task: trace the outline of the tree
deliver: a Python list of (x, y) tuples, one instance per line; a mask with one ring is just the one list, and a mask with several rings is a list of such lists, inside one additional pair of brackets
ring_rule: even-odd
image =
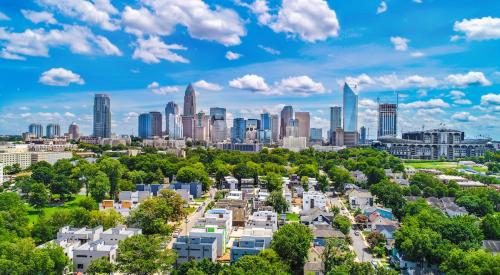
[(346, 241), (341, 239), (332, 238), (327, 240), (323, 253), (322, 257), (325, 265), (325, 271), (330, 271), (336, 266), (342, 265), (353, 261), (355, 257), (354, 253), (350, 250), (349, 245)]
[(233, 274), (275, 274), (279, 275), (280, 274), (284, 275), (289, 274), (285, 264), (280, 261), (276, 262), (271, 262), (266, 258), (260, 255), (245, 255), (237, 260), (231, 267), (228, 273)]
[(329, 191), (328, 190), (329, 184), (328, 177), (326, 175), (320, 174), (317, 179), (318, 181), (319, 189), (323, 192)]
[(442, 241), (440, 234), (428, 228), (419, 228), (415, 226), (403, 224), (403, 226), (394, 234), (396, 247), (399, 250), (405, 255), (405, 259), (418, 262), (422, 262), (426, 261), (431, 262), (436, 262), (433, 252)]
[(399, 214), (403, 208), (406, 202), (404, 196), (404, 192), (403, 188), (399, 185), (395, 183), (391, 182), (387, 180), (382, 180), (382, 181), (371, 186), (370, 189), (371, 193), (376, 197), (376, 202), (380, 203), (389, 208), (394, 209), (395, 214)]
[(47, 188), (41, 183), (36, 183), (32, 185), (31, 190), (29, 194), (29, 203), (35, 207), (35, 208), (40, 209), (48, 205), (49, 199), (49, 192)]
[(347, 235), (349, 232), (351, 228), (351, 222), (349, 218), (345, 216), (341, 215), (338, 215), (334, 217), (334, 222), (333, 222), (336, 228), (340, 230), (342, 233)]
[(500, 213), (496, 213), (494, 214), (490, 214), (485, 216), (482, 221), (481, 225), (484, 235), (486, 239), (496, 240), (500, 240)]
[(328, 171), (328, 175), (332, 181), (335, 189), (338, 192), (344, 192), (344, 187), (346, 183), (348, 183), (352, 182), (352, 179), (349, 173), (349, 171), (341, 167), (334, 166)]
[(463, 195), (465, 196), (460, 196), (456, 201), (457, 204), (466, 208), (466, 210), (473, 214), (475, 214), (482, 217), (483, 216), (493, 213), (494, 211), (493, 203), (490, 201), (480, 197), (476, 195)]
[(99, 209), (99, 205), (98, 204), (93, 198), (89, 197), (84, 197), (78, 202), (78, 206), (79, 206), (87, 210), (88, 211), (97, 210)]
[(387, 240), (384, 234), (383, 234), (379, 232), (370, 232), (366, 238), (367, 241), (372, 249), (376, 247), (377, 246), (385, 246)]
[(280, 257), (284, 262), (288, 263), (293, 270), (301, 270), (308, 255), (308, 253), (313, 237), (311, 229), (304, 225), (297, 223), (289, 223), (291, 224), (286, 224), (273, 234), (273, 238), (271, 247)]
[(139, 184), (144, 183), (144, 181), (146, 177), (146, 172), (145, 172), (141, 170), (136, 170), (132, 171), (128, 171), (126, 174), (127, 178), (134, 184)]
[(91, 196), (95, 201), (100, 202), (103, 200), (110, 191), (111, 190), (111, 186), (107, 175), (103, 172), (99, 171), (96, 176), (95, 176), (89, 180), (88, 189), (89, 187), (89, 192)]
[(284, 213), (288, 208), (288, 203), (283, 195), (281, 191), (273, 191), (269, 196), (266, 201), (266, 205), (272, 206), (277, 213)]
[(65, 197), (70, 194), (77, 189), (75, 186), (76, 183), (69, 178), (63, 175), (56, 175), (52, 181), (49, 186), (51, 193), (59, 196), (60, 201), (65, 201)]
[(98, 274), (109, 274), (114, 272), (116, 268), (114, 264), (109, 261), (106, 257), (96, 259), (92, 260), (90, 264), (87, 269), (87, 274), (97, 275)]
[(385, 177), (385, 173), (384, 169), (371, 166), (370, 166), (366, 169), (365, 173), (367, 177), (367, 185), (370, 186), (374, 184), (378, 183), (384, 179)]
[(152, 274), (165, 272), (169, 270), (175, 261), (175, 254), (170, 250), (165, 249), (161, 247), (163, 240), (158, 237), (142, 235), (136, 235), (121, 241), (120, 241), (117, 253), (117, 266), (119, 271), (132, 274)]
[(118, 192), (117, 188), (119, 179), (121, 179), (126, 170), (126, 168), (117, 160), (107, 157), (106, 157), (99, 160), (98, 165), (99, 170), (105, 173), (108, 177), (110, 186), (109, 192), (110, 198), (114, 198), (116, 192)]
[(297, 171), (297, 175), (302, 178), (302, 177), (306, 176), (312, 178), (316, 178), (318, 173), (318, 167), (312, 164), (302, 164), (298, 167)]
[(72, 174), (72, 170), (74, 167), (70, 160), (68, 159), (63, 159), (56, 161), (53, 166), (53, 167), (55, 174), (59, 175), (63, 175), (67, 177), (70, 177)]
[(55, 173), (49, 163), (49, 166), (43, 166), (35, 167), (32, 171), (32, 173), (31, 178), (37, 182), (43, 183), (45, 186), (49, 186), (49, 185), (55, 177)]
[(91, 227), (95, 227), (99, 225), (103, 226), (104, 230), (115, 227), (120, 224), (124, 223), (124, 219), (121, 214), (116, 211), (115, 209), (107, 209), (102, 211), (98, 210), (94, 210), (90, 212), (88, 225)]
[(440, 266), (440, 270), (448, 274), (500, 274), (500, 254), (494, 255), (490, 253), (483, 250), (476, 250), (464, 251), (460, 249), (453, 249), (446, 258)]
[(276, 173), (270, 172), (266, 175), (265, 179), (267, 183), (267, 188), (268, 192), (278, 191), (282, 190), (283, 186), (283, 180), (281, 175)]

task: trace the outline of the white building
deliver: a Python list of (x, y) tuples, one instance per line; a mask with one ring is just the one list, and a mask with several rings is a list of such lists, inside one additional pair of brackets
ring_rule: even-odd
[(356, 209), (358, 208), (363, 209), (368, 206), (373, 206), (374, 201), (374, 197), (373, 196), (368, 190), (364, 190), (360, 189), (360, 190), (353, 189), (348, 193), (349, 202), (351, 209)]
[(183, 138), (183, 129), (182, 118), (180, 115), (174, 114), (169, 114), (168, 117), (168, 121), (169, 121), (168, 125), (169, 129), (168, 128), (169, 138), (174, 140)]
[(232, 200), (241, 200), (243, 199), (243, 195), (242, 191), (234, 190), (233, 190), (229, 192), (226, 198)]
[(115, 263), (116, 259), (116, 252), (119, 245), (111, 245), (105, 244), (104, 240), (99, 240), (95, 241), (89, 242), (78, 247), (73, 249), (73, 257), (74, 271), (79, 272), (85, 273), (90, 264), (92, 260), (95, 260), (101, 258), (105, 258), (111, 262), (111, 263)]
[(307, 211), (314, 208), (318, 208), (324, 210), (326, 209), (326, 202), (327, 200), (325, 194), (321, 192), (315, 191), (308, 191), (303, 193), (303, 211)]
[(52, 165), (58, 161), (58, 160), (65, 159), (71, 159), (73, 156), (71, 152), (33, 152), (31, 162), (32, 160), (32, 164), (35, 163), (42, 161), (46, 161)]
[(192, 228), (189, 233), (189, 237), (211, 237), (216, 238), (217, 248), (217, 257), (219, 257), (223, 256), (225, 252), (228, 239), (226, 237), (227, 234), (225, 229), (221, 228), (217, 227), (219, 226), (208, 225), (207, 226), (198, 228)]
[(137, 228), (127, 228), (126, 226), (122, 225), (118, 225), (118, 226), (114, 228), (110, 228), (107, 230), (101, 233), (100, 238), (100, 239), (104, 241), (105, 244), (112, 245), (116, 245), (121, 241), (128, 238), (133, 236), (142, 234), (142, 230)]
[(229, 236), (232, 230), (232, 226), (233, 220), (232, 210), (225, 209), (219, 208), (208, 210), (205, 214), (203, 218), (200, 218), (197, 222), (196, 227), (205, 227), (208, 225), (217, 226), (218, 228), (222, 228), (226, 230), (226, 239), (229, 239)]
[(260, 228), (271, 229), (273, 232), (277, 230), (278, 216), (276, 212), (272, 211), (256, 211), (250, 216), (248, 221), (247, 223), (247, 227), (252, 228)]
[(273, 230), (264, 228), (255, 228), (246, 227), (243, 231), (241, 238), (242, 241), (253, 240), (262, 240), (264, 241), (264, 245), (266, 248), (270, 247), (271, 242), (272, 240)]
[(27, 152), (28, 153), (17, 153), (11, 152), (13, 153), (0, 153), (0, 162), (4, 164), (4, 166), (12, 166), (15, 164), (19, 164), (21, 169), (25, 169), (29, 167), (31, 165), (32, 161), (32, 154)]
[(305, 137), (301, 137), (287, 136), (283, 138), (283, 144), (282, 148), (288, 149), (292, 151), (297, 152), (302, 150), (307, 149), (307, 138)]

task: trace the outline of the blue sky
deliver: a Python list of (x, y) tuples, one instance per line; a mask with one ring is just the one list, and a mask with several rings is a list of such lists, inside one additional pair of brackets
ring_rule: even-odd
[(148, 111), (163, 111), (167, 102), (173, 100), (182, 105), (183, 92), (189, 82), (193, 82), (198, 93), (198, 108), (207, 111), (211, 107), (227, 107), (230, 119), (235, 116), (256, 117), (264, 110), (276, 113), (285, 105), (293, 105), (295, 110), (311, 111), (312, 127), (328, 128), (328, 107), (341, 104), (341, 85), (345, 80), (359, 84), (360, 103), (359, 126), (369, 127), (371, 137), (376, 134), (376, 100), (395, 103), (395, 90), (400, 94), (399, 131), (437, 127), (442, 123), (449, 127), (466, 130), (466, 136), (471, 138), (481, 135), (500, 139), (500, 6), (496, 0), (473, 1), (391, 0), (380, 1), (370, 0), (286, 0), (282, 1), (248, 0), (144, 0), (128, 1), (106, 0), (41, 0), (29, 1), (3, 0), (0, 6), (0, 134), (18, 134), (25, 131), (30, 122), (58, 122), (65, 129), (73, 121), (79, 124), (84, 134), (91, 134), (93, 93), (110, 93), (112, 105), (113, 132), (120, 134), (137, 133), (137, 114)]

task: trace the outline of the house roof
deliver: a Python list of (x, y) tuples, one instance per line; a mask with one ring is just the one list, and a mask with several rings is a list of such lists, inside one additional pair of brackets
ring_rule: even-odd
[(322, 216), (331, 221), (332, 220), (334, 215), (331, 213), (320, 210), (322, 209), (316, 208), (312, 208), (312, 209), (302, 212), (300, 215), (301, 222), (310, 222), (317, 218), (318, 216)]

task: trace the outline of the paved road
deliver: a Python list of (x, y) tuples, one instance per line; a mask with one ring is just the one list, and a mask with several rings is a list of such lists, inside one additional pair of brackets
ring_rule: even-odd
[[(368, 244), (361, 233), (357, 236), (355, 235), (354, 230), (350, 230), (349, 236), (351, 237), (352, 243), (351, 247), (354, 251), (356, 255), (358, 261), (363, 262), (369, 262), (373, 260), (372, 256), (368, 250)], [(340, 208), (340, 214), (347, 216), (351, 219), (351, 222), (354, 222), (354, 218), (339, 198), (334, 195), (334, 197), (331, 197), (330, 200), (331, 204), (336, 206)]]

